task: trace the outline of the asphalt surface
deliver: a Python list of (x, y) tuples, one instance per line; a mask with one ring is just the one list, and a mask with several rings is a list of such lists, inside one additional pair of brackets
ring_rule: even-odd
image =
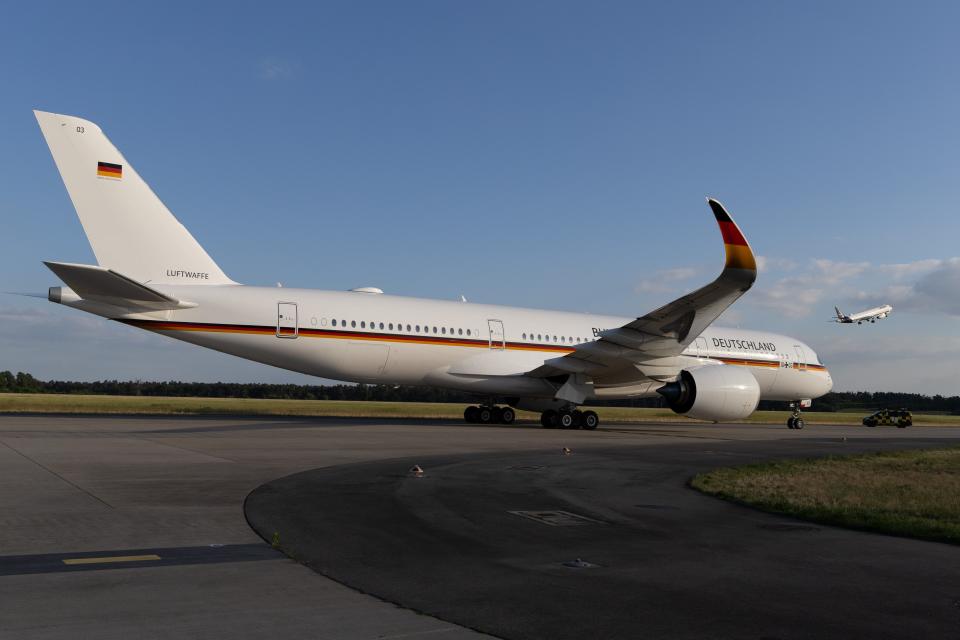
[[(876, 638), (960, 637), (960, 547), (833, 528), (770, 515), (701, 495), (685, 485), (696, 471), (781, 457), (800, 457), (958, 444), (956, 438), (915, 439), (890, 431), (885, 438), (828, 437), (766, 441), (706, 441), (655, 446), (587, 447), (562, 456), (558, 449), (519, 453), (399, 459), (313, 470), (272, 481), (255, 490), (246, 501), (247, 520), (266, 538), (278, 534), (285, 552), (322, 574), (405, 607), (504, 638)], [(422, 466), (423, 478), (407, 473), (413, 463)]]
[[(514, 485), (516, 511), (569, 504), (575, 488), (551, 482), (556, 454), (564, 445), (575, 451), (565, 462), (571, 470), (588, 461), (587, 449), (597, 447), (598, 462), (622, 448), (627, 458), (604, 470), (611, 496), (633, 477), (629, 471), (633, 458), (662, 459), (663, 475), (654, 466), (651, 490), (674, 481), (696, 466), (657, 453), (686, 442), (699, 451), (715, 450), (719, 464), (742, 459), (721, 451), (729, 442), (798, 453), (811, 442), (857, 437), (891, 448), (947, 439), (960, 443), (960, 428), (874, 429), (811, 426), (799, 432), (776, 426), (669, 424), (603, 426), (595, 432), (546, 430), (531, 425), (485, 426), (446, 421), (312, 419), (267, 417), (5, 416), (0, 424), (0, 639), (121, 638), (294, 638), (443, 640), (484, 637), (440, 610), (441, 619), (350, 588), (274, 551), (246, 522), (243, 500), (261, 485), (302, 471), (332, 469), (331, 479), (356, 473), (355, 463), (378, 463), (400, 483), (411, 460), (428, 467), (423, 484), (406, 484), (411, 494), (384, 493), (363, 476), (350, 489), (352, 520), (343, 531), (367, 530), (342, 559), (374, 576), (382, 573), (380, 587), (395, 578), (410, 608), (423, 583), (444, 579), (433, 567), (460, 562), (458, 582), (448, 592), (473, 608), (482, 630), (505, 618), (530, 616), (531, 590), (501, 612), (495, 599), (477, 606), (466, 587), (485, 578), (485, 566), (501, 541), (493, 537), (474, 558), (463, 553), (487, 525), (486, 508), (472, 496), (476, 487), (438, 484), (438, 458), (470, 466), (473, 454), (503, 456), (503, 467), (543, 456), (545, 469), (511, 470), (530, 478)], [(603, 569), (557, 569), (560, 581), (570, 572), (581, 577), (568, 585), (574, 599), (593, 599), (592, 589), (604, 589), (615, 560), (577, 541), (550, 548), (549, 525), (507, 513), (494, 531), (508, 540), (533, 541), (502, 562), (517, 566), (513, 579), (536, 585), (535, 573), (554, 571), (555, 563), (580, 555), (587, 561), (612, 564)], [(690, 531), (690, 548), (680, 554), (656, 541), (661, 519), (688, 512), (640, 491), (628, 501), (647, 522), (634, 552), (680, 570), (724, 602), (741, 581), (710, 582), (711, 545), (720, 545), (699, 524)], [(872, 603), (879, 614), (904, 608), (917, 582), (941, 580), (939, 594), (946, 597), (955, 590), (943, 567), (930, 574), (921, 562), (898, 596)], [(611, 524), (583, 526), (583, 534), (588, 540), (619, 526), (613, 515), (591, 506), (595, 490), (592, 481), (583, 483), (587, 504), (567, 506), (574, 514), (598, 513)], [(639, 594), (630, 608), (606, 613), (602, 629), (633, 622), (646, 594), (626, 569), (621, 584)], [(751, 616), (770, 608), (803, 617), (779, 591), (775, 600), (763, 594), (742, 621), (749, 636)], [(668, 593), (648, 597), (660, 603), (659, 617), (651, 616), (650, 629), (690, 607)], [(414, 506), (432, 486), (445, 501), (434, 509), (403, 511), (392, 506), (399, 496)], [(436, 539), (435, 527), (445, 531), (447, 556), (420, 556), (423, 547), (410, 536)], [(710, 527), (723, 532), (728, 517), (743, 517), (741, 510), (692, 494), (685, 499), (706, 500), (720, 509)], [(795, 539), (831, 540), (823, 532), (775, 532), (775, 550)], [(940, 629), (942, 599), (932, 598), (930, 628)], [(530, 569), (531, 549), (541, 549), (543, 569)], [(937, 546), (944, 566), (952, 563), (954, 548)], [(854, 572), (850, 589), (871, 589), (869, 583)], [(281, 529), (281, 546), (295, 542), (293, 529)], [(681, 621), (680, 632), (700, 624), (695, 616)], [(896, 541), (894, 556), (916, 542)], [(383, 514), (368, 503), (383, 494)], [(395, 548), (404, 540), (400, 554), (384, 554), (379, 547)], [(597, 570), (601, 587), (585, 588)], [(314, 518), (320, 502), (303, 507)], [(828, 601), (830, 581), (819, 592)], [(499, 496), (494, 473), (490, 491)], [(621, 547), (637, 544), (627, 535)], [(342, 538), (314, 544), (342, 544)], [(485, 478), (482, 464), (474, 473)], [(523, 525), (518, 535), (505, 534)]]

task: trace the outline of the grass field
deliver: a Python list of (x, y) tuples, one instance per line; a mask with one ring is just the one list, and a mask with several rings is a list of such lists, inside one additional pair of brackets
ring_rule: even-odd
[[(214, 398), (80, 395), (32, 394), (16, 394), (0, 393), (0, 413), (151, 414), (202, 414), (265, 415), (395, 418), (429, 418), (462, 419), (464, 404), (300, 400), (277, 400)], [(651, 409), (600, 407), (595, 409), (603, 422), (695, 422), (666, 409)], [(864, 413), (804, 413), (807, 424), (859, 424)], [(745, 422), (764, 424), (785, 424), (788, 412), (758, 411)], [(931, 426), (960, 425), (960, 416), (923, 416), (917, 415), (914, 424)], [(517, 419), (538, 420), (539, 414), (520, 411)]]
[(937, 450), (911, 451), (778, 462), (720, 469), (696, 476), (690, 481), (693, 487), (705, 493), (765, 510), (826, 524), (960, 544), (960, 448)]

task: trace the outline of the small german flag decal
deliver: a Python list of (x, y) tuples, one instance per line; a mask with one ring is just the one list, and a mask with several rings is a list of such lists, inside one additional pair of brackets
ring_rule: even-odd
[(98, 177), (103, 177), (117, 179), (122, 179), (122, 165), (105, 162), (98, 162), (97, 169), (97, 173)]

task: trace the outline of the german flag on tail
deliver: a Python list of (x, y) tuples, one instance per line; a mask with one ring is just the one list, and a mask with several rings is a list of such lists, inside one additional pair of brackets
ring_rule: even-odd
[(726, 261), (725, 268), (730, 268), (756, 271), (756, 263), (752, 251), (742, 233), (721, 204), (712, 198), (708, 198), (708, 202), (719, 225), (726, 249)]
[(122, 177), (122, 165), (105, 162), (98, 162), (97, 169), (97, 176), (106, 178), (121, 179)]

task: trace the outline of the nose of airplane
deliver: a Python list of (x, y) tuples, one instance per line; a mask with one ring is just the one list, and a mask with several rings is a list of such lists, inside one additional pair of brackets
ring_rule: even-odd
[(833, 386), (833, 382), (832, 377), (829, 371), (825, 367), (824, 372), (825, 374), (823, 380), (823, 389), (821, 395), (823, 395), (831, 391)]

